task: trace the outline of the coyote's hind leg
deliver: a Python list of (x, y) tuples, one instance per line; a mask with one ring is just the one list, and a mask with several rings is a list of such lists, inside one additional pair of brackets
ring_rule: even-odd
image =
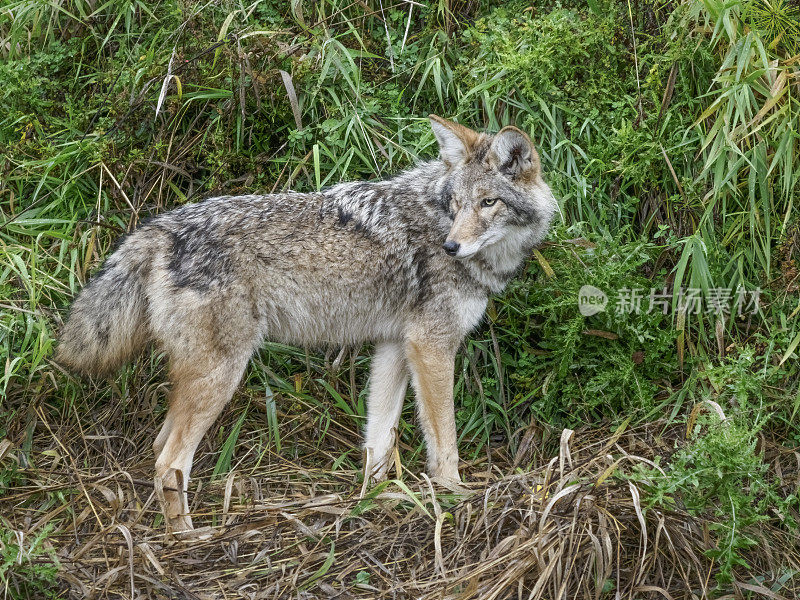
[[(169, 400), (169, 407), (164, 426), (154, 445), (155, 450), (159, 451), (156, 458), (156, 476), (162, 478), (166, 504), (164, 508), (166, 517), (175, 531), (192, 529), (192, 521), (186, 510), (185, 496), (195, 451), (203, 437), (234, 393), (246, 366), (250, 354), (241, 354), (235, 357), (219, 355), (196, 356), (172, 363), (169, 374), (173, 385)], [(177, 471), (181, 474), (182, 484), (179, 489)]]
[(165, 445), (172, 428), (172, 418), (174, 414), (168, 411), (167, 415), (161, 428), (153, 444), (154, 455), (157, 460)]

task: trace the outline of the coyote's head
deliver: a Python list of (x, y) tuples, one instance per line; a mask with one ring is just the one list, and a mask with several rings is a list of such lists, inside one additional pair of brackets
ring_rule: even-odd
[(441, 185), (439, 199), (441, 208), (449, 214), (453, 223), (442, 248), (449, 254), (460, 259), (470, 258), (480, 252), (501, 251), (510, 243), (517, 248), (536, 245), (545, 235), (557, 205), (548, 187), (542, 179), (539, 157), (528, 135), (516, 127), (508, 126), (493, 136), (480, 133), (430, 114), (431, 125), (439, 144), (441, 160), (448, 166), (448, 172)]

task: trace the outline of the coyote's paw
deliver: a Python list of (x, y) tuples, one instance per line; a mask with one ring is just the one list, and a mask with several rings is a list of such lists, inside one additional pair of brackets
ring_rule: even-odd
[(388, 478), (388, 473), (393, 463), (393, 454), (391, 449), (385, 450), (381, 449), (379, 453), (372, 447), (365, 447), (363, 461), (365, 478), (372, 482), (377, 483), (384, 481)]
[(438, 479), (451, 481), (458, 484), (461, 481), (458, 469), (458, 455), (456, 451), (451, 453), (443, 453), (438, 456), (429, 454), (428, 461), (428, 472), (434, 480)]
[(155, 492), (160, 504), (168, 528), (172, 533), (177, 534), (194, 529), (188, 506), (187, 496), (184, 490), (183, 475), (182, 471), (171, 468), (160, 468), (157, 464), (157, 471), (162, 471), (162, 475), (157, 474), (154, 478), (154, 484)]

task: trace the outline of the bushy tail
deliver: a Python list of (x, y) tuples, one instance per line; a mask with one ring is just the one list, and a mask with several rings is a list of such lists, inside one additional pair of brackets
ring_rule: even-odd
[(118, 251), (110, 257), (100, 273), (81, 291), (71, 307), (68, 319), (61, 333), (55, 357), (57, 363), (82, 374), (98, 376), (111, 374), (140, 351), (150, 338), (147, 314), (147, 302), (144, 292), (145, 257), (133, 259)]

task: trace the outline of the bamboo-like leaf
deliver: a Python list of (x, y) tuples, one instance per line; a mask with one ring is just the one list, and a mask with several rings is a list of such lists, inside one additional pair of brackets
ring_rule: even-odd
[(244, 409), (229, 433), (223, 445), (219, 456), (216, 462), (212, 475), (212, 479), (215, 479), (221, 475), (227, 473), (230, 469), (232, 456), (240, 434), (242, 426), (247, 415), (249, 406)]

